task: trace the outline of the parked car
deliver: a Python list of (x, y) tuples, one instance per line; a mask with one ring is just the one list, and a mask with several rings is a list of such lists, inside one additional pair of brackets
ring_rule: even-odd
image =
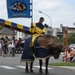
[(71, 45), (70, 43), (69, 48), (74, 47), (75, 47), (75, 43), (72, 44)]

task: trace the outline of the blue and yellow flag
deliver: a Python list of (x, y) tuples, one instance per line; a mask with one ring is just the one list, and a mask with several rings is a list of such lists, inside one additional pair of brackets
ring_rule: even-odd
[(7, 8), (8, 14), (8, 18), (13, 18), (22, 17), (26, 18), (24, 17), (29, 18), (31, 18), (33, 16), (29, 13), (33, 11), (32, 10), (30, 7), (32, 6), (32, 2), (31, 4), (30, 0), (7, 0)]

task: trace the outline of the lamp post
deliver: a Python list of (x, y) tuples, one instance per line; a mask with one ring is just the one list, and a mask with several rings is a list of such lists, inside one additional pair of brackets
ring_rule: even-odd
[(52, 28), (52, 21), (49, 15), (46, 14), (41, 11), (38, 12), (41, 13), (47, 16), (48, 18), (49, 16), (50, 21), (50, 25)]

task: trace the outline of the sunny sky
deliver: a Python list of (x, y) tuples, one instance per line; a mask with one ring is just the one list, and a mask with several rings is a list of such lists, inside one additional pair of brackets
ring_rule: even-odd
[[(38, 22), (39, 18), (40, 16), (41, 18), (41, 16), (45, 18), (44, 25), (45, 23), (48, 24), (50, 26), (54, 27), (52, 28), (57, 28), (58, 27), (59, 28), (61, 23), (62, 25), (63, 23), (63, 26), (75, 27), (73, 24), (75, 21), (75, 0), (33, 0), (33, 22)], [(14, 18), (10, 19), (8, 18), (7, 9), (6, 0), (0, 0), (0, 18), (3, 19), (7, 20), (20, 24), (24, 25), (29, 27), (31, 23), (31, 19), (25, 18)], [(42, 11), (43, 13), (39, 13), (39, 11)], [(48, 15), (45, 15), (46, 13)], [(43, 14), (44, 12), (45, 14)]]

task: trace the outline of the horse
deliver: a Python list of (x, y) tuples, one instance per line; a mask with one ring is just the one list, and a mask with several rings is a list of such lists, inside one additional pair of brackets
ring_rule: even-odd
[(64, 46), (62, 42), (56, 37), (52, 35), (42, 35), (44, 36), (39, 36), (39, 37), (35, 39), (34, 46), (32, 49), (30, 46), (31, 37), (27, 38), (24, 44), (23, 54), (22, 54), (21, 58), (21, 62), (24, 61), (22, 62), (26, 62), (26, 66), (25, 71), (28, 72), (29, 72), (28, 65), (29, 61), (30, 63), (30, 72), (34, 72), (33, 71), (32, 67), (33, 69), (33, 65), (34, 59), (38, 59), (39, 61), (40, 68), (39, 71), (40, 75), (44, 75), (44, 74), (42, 70), (42, 59), (45, 59), (46, 60), (45, 64), (46, 68), (45, 71), (45, 75), (49, 75), (48, 68), (49, 59), (52, 55), (54, 58), (54, 59), (58, 59), (60, 55), (60, 53), (64, 50)]

